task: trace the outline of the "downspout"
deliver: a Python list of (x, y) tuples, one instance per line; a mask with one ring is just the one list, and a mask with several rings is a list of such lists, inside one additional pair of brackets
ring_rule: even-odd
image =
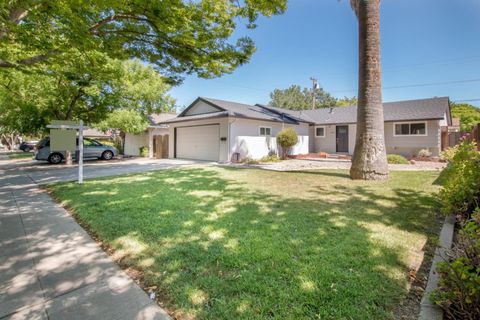
[(231, 124), (232, 124), (236, 121), (236, 117), (235, 119), (234, 117), (232, 122), (230, 122), (230, 117), (228, 117), (228, 135), (227, 139), (228, 143), (227, 148), (228, 146), (228, 151), (227, 153), (228, 157), (227, 162), (231, 162), (232, 152), (231, 135)]

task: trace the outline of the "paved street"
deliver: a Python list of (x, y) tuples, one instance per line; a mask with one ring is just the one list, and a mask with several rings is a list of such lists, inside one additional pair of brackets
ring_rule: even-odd
[[(0, 319), (163, 319), (169, 319), (168, 315), (154, 302), (119, 268), (74, 220), (65, 210), (53, 202), (50, 197), (39, 189), (37, 183), (47, 183), (56, 181), (76, 179), (76, 167), (66, 168), (61, 166), (53, 167), (22, 162), (13, 163), (0, 154)], [(103, 176), (124, 173), (191, 165), (191, 162), (159, 161), (132, 161), (110, 163), (100, 162), (86, 164), (85, 177)]]

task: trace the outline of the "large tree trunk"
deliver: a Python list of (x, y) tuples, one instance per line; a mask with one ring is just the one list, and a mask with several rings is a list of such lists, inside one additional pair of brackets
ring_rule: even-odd
[(384, 133), (384, 121), (382, 101), (381, 82), (380, 43), (380, 0), (356, 0), (356, 12), (358, 17), (359, 29), (359, 61), (358, 104), (357, 119), (356, 142), (350, 173), (352, 179), (377, 180), (383, 180), (388, 178), (388, 166), (386, 156)]

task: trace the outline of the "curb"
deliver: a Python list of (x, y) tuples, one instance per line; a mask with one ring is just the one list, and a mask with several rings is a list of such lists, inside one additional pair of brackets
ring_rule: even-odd
[(438, 285), (439, 277), (436, 271), (436, 265), (439, 261), (443, 261), (447, 251), (452, 247), (453, 238), (455, 223), (455, 215), (450, 215), (446, 217), (440, 233), (439, 240), (439, 245), (435, 251), (435, 253), (430, 271), (426, 288), (420, 304), (420, 311), (418, 319), (421, 320), (443, 320), (443, 310), (437, 305), (431, 302), (429, 298), (431, 292), (436, 289)]

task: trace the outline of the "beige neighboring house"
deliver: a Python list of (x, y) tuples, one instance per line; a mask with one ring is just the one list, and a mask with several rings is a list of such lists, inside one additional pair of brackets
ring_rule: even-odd
[(86, 137), (97, 139), (111, 139), (112, 135), (110, 131), (105, 133), (97, 129), (93, 128), (90, 128), (83, 131), (83, 136)]
[[(295, 129), (300, 140), (292, 151), (292, 155), (325, 152), (331, 154), (352, 154), (355, 146), (357, 106), (324, 108), (313, 110), (293, 111), (259, 104), (251, 105), (222, 100), (199, 97), (178, 116), (163, 122), (169, 125), (169, 158), (193, 159), (225, 162), (236, 161), (247, 157), (256, 159), (279, 152), (276, 143), (276, 136), (283, 128), (290, 127)], [(427, 149), (436, 157), (448, 144), (448, 129), (452, 124), (449, 101), (448, 97), (435, 98), (384, 103), (385, 139), (387, 153), (400, 154), (409, 157), (414, 156), (422, 149)]]
[(149, 157), (166, 158), (168, 157), (168, 142), (169, 128), (168, 124), (164, 124), (165, 121), (173, 119), (177, 116), (175, 113), (164, 113), (160, 114), (156, 114), (150, 115), (148, 119), (150, 123), (146, 131), (140, 134), (131, 134), (127, 133), (125, 136), (125, 146), (124, 154), (128, 156), (140, 156), (140, 147), (148, 147), (149, 153)]

